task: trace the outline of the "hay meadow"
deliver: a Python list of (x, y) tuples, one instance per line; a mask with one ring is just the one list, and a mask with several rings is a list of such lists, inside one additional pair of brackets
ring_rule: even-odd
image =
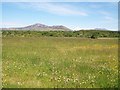
[(4, 88), (117, 88), (118, 86), (118, 39), (91, 39), (87, 38), (69, 37), (7, 37), (7, 36), (2, 38), (2, 63), (3, 81), (2, 83)]

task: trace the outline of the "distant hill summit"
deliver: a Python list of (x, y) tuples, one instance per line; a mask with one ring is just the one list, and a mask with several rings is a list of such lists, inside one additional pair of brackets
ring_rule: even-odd
[(25, 30), (38, 31), (70, 31), (72, 30), (64, 26), (60, 25), (58, 25), (50, 26), (38, 23), (35, 24), (23, 27), (13, 28), (2, 28), (2, 30)]
[(93, 30), (107, 30), (109, 29), (103, 28), (96, 28)]

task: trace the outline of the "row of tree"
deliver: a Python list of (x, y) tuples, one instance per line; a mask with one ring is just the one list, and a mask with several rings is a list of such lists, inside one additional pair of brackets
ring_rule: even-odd
[(87, 30), (73, 31), (14, 31), (10, 30), (12, 31), (4, 30), (2, 32), (2, 36), (4, 37), (8, 36), (17, 37), (15, 36), (29, 37), (27, 36), (31, 37), (35, 36), (36, 37), (46, 36), (55, 37), (80, 37), (91, 38), (96, 39), (94, 38), (105, 37), (112, 38), (119, 37), (119, 32), (117, 31), (108, 31), (94, 30)]

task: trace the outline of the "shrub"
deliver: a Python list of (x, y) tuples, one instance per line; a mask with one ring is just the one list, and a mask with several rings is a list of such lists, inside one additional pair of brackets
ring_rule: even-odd
[(90, 38), (93, 39), (97, 39), (97, 36), (93, 34)]

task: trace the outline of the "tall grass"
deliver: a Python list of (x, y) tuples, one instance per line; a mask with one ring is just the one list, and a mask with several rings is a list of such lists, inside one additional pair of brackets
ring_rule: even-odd
[(61, 88), (111, 88), (118, 87), (118, 49), (117, 39), (96, 39), (94, 40), (90, 39), (72, 38), (56, 37), (58, 38), (52, 37), (4, 37), (3, 40), (3, 46), (2, 53), (3, 63), (2, 61), (3, 69), (3, 87), (9, 87), (7, 88), (13, 87), (18, 88), (16, 87), (29, 88), (52, 88), (56, 87)]

